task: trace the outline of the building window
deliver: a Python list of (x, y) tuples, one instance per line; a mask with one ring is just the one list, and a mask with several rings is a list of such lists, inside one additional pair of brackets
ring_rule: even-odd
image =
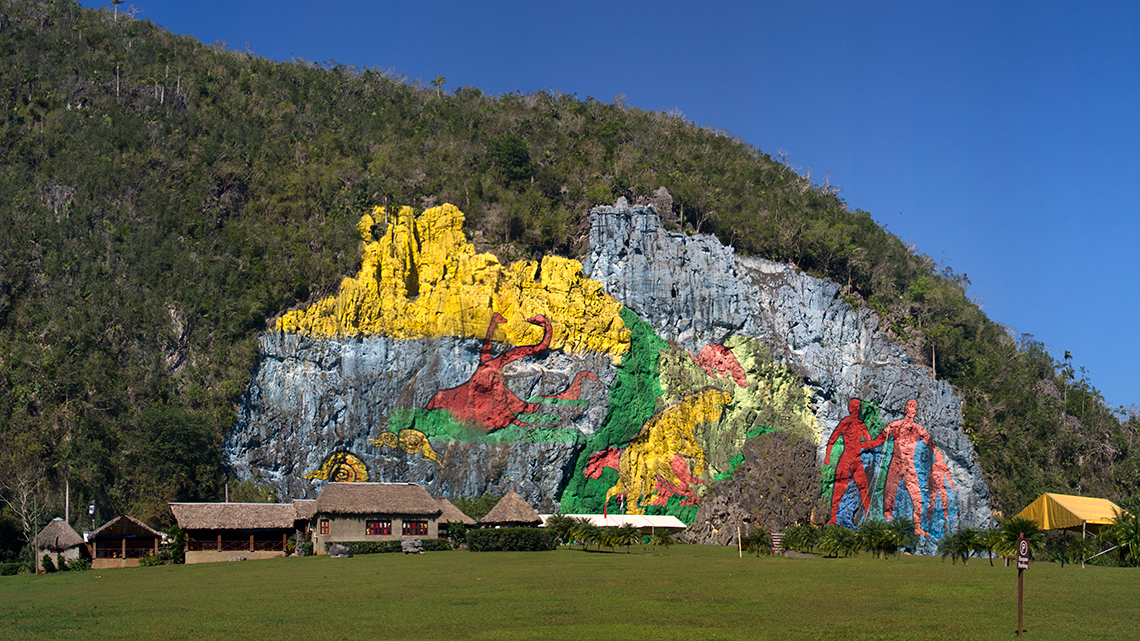
[(329, 526), (330, 522), (329, 519), (321, 519), (319, 523), (320, 534), (325, 535), (329, 534)]
[(403, 523), (403, 536), (427, 536), (428, 532), (428, 526), (427, 521), (421, 521), (405, 520)]
[(366, 523), (366, 535), (391, 535), (391, 520), (368, 520)]

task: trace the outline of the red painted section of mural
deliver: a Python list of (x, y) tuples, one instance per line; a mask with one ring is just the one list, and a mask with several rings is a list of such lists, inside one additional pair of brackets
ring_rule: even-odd
[[(498, 357), (492, 357), (493, 336), (496, 327), (507, 320), (497, 312), (492, 316), (482, 348), (479, 363), (474, 374), (467, 382), (454, 388), (438, 391), (429, 403), (427, 409), (448, 409), (456, 419), (477, 421), (493, 431), (511, 424), (522, 424), (517, 417), (521, 414), (534, 413), (541, 407), (541, 403), (530, 403), (519, 398), (506, 386), (502, 371), (504, 366), (512, 361), (544, 351), (549, 347), (553, 333), (550, 321), (543, 315), (536, 315), (526, 321), (544, 329), (543, 337), (538, 344), (513, 348)], [(544, 398), (563, 400), (577, 399), (580, 394), (581, 382), (585, 377), (597, 382), (596, 376), (588, 371), (577, 375), (569, 387), (558, 395)]]
[(844, 440), (844, 447), (835, 471), (831, 513), (828, 524), (836, 523), (837, 512), (849, 483), (854, 480), (860, 491), (864, 515), (869, 512), (870, 496), (868, 489), (868, 483), (860, 456), (862, 450), (874, 447), (882, 443), (886, 439), (871, 441), (867, 426), (859, 418), (861, 400), (854, 398), (849, 400), (849, 416), (842, 419), (829, 438), (824, 464), (828, 466), (833, 446), (841, 435)]
[(606, 468), (618, 469), (621, 452), (618, 448), (611, 447), (596, 452), (590, 456), (584, 474), (588, 478), (595, 479), (600, 478), (602, 471)]
[(944, 461), (943, 452), (934, 447), (934, 460), (928, 485), (929, 504), (928, 509), (928, 518), (932, 518), (934, 505), (936, 497), (941, 499), (942, 508), (944, 520), (949, 521), (947, 484), (950, 490), (954, 490), (953, 483), (949, 473), (949, 469)]
[(707, 344), (693, 360), (710, 376), (730, 378), (740, 387), (747, 387), (747, 381), (745, 373), (735, 356), (728, 348), (718, 344)]
[(690, 488), (690, 484), (705, 482), (697, 478), (690, 473), (689, 463), (681, 454), (676, 454), (670, 462), (670, 466), (677, 478), (681, 481), (681, 485), (675, 485), (665, 480), (659, 475), (656, 480), (654, 490), (658, 495), (651, 505), (665, 506), (671, 496), (676, 495), (686, 497), (686, 500), (682, 501), (681, 505), (694, 505), (698, 502), (698, 498), (694, 491)]
[(872, 443), (875, 447), (893, 436), (894, 440), (893, 455), (887, 472), (884, 502), (884, 518), (891, 522), (900, 476), (913, 504), (913, 519), (915, 523), (915, 533), (921, 536), (928, 536), (921, 526), (921, 516), (922, 496), (918, 478), (914, 465), (914, 455), (917, 442), (922, 439), (929, 447), (934, 447), (931, 438), (924, 428), (913, 421), (917, 411), (917, 401), (911, 398), (906, 405), (904, 418), (890, 423)]

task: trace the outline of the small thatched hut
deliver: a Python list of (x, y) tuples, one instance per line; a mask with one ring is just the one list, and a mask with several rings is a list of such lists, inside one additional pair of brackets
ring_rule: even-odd
[(88, 539), (92, 557), (92, 569), (101, 569), (139, 566), (140, 559), (151, 554), (156, 554), (163, 535), (135, 518), (125, 515), (113, 519), (93, 532)]
[(47, 553), (58, 568), (60, 556), (69, 561), (78, 560), (85, 550), (83, 538), (67, 523), (60, 518), (56, 518), (38, 533), (34, 539), (36, 566), (37, 572), (42, 570), (42, 557)]
[(316, 527), (313, 532), (314, 552), (324, 554), (328, 544), (339, 542), (356, 542), (432, 538), (438, 538), (438, 519), (442, 511), (440, 506), (422, 486), (411, 483), (346, 483), (334, 482), (326, 485), (318, 496), (314, 517)]
[(186, 564), (229, 560), (237, 556), (253, 559), (278, 557), (286, 555), (289, 536), (294, 533), (297, 512), (294, 504), (221, 503), (171, 503), (170, 507), (178, 524), (187, 533)]
[(453, 523), (461, 524), (468, 527), (476, 525), (476, 521), (461, 511), (453, 504), (445, 498), (441, 497), (437, 500), (442, 512), (438, 520), (439, 538), (446, 540), (450, 538), (450, 529), (449, 525)]
[(511, 490), (502, 498), (488, 514), (481, 519), (481, 524), (485, 526), (500, 527), (537, 527), (542, 523), (542, 519), (534, 509), (517, 493)]

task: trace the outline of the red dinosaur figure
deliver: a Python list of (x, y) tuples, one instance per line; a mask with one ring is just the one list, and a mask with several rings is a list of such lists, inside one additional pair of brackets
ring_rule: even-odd
[[(483, 345), (477, 370), (468, 381), (456, 387), (439, 391), (428, 404), (427, 409), (448, 409), (456, 419), (478, 421), (493, 431), (514, 424), (523, 425), (518, 419), (518, 415), (534, 413), (541, 407), (541, 403), (532, 403), (519, 398), (507, 387), (502, 372), (504, 366), (512, 361), (544, 351), (549, 347), (553, 333), (550, 321), (543, 315), (536, 315), (526, 321), (544, 329), (543, 338), (538, 344), (514, 348), (497, 357), (492, 357), (493, 336), (497, 325), (507, 320), (496, 311), (492, 317)], [(582, 379), (599, 380), (591, 372), (580, 372), (569, 387), (558, 395), (542, 398), (558, 400), (576, 399), (580, 394)]]

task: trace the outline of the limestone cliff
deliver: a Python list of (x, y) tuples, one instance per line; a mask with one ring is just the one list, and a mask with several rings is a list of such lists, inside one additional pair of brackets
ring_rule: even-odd
[[(591, 211), (590, 251), (585, 263), (554, 257), (502, 266), (493, 256), (475, 254), (463, 236), (461, 212), (451, 206), (398, 214), (378, 241), (371, 236), (377, 216), (362, 216), (363, 268), (336, 295), (286, 316), (261, 341), (261, 356), (234, 429), (225, 442), (226, 454), (237, 473), (271, 482), (288, 496), (312, 496), (350, 453), (367, 480), (419, 482), (436, 495), (453, 497), (516, 491), (540, 510), (670, 513), (693, 523), (713, 485), (732, 479), (741, 487), (765, 486), (737, 477), (777, 468), (759, 461), (751, 441), (776, 431), (813, 448), (827, 518), (853, 526), (865, 518), (914, 517), (927, 552), (947, 530), (988, 524), (987, 490), (969, 440), (962, 434), (960, 402), (948, 384), (935, 381), (880, 330), (875, 316), (837, 299), (838, 286), (766, 260), (740, 257), (713, 237), (667, 233), (653, 209), (619, 203)], [(723, 526), (709, 522), (696, 528), (711, 532)]]

